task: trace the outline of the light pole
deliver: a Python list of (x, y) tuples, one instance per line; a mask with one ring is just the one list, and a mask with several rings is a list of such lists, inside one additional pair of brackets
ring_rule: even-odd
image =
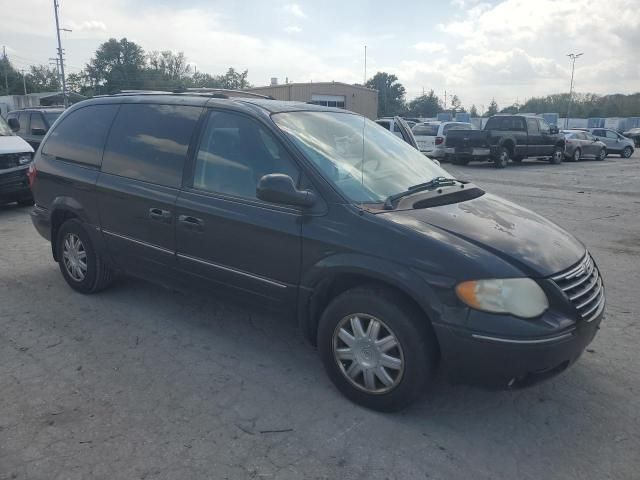
[(565, 120), (565, 128), (568, 129), (568, 125), (569, 119), (572, 100), (573, 85), (574, 75), (575, 63), (576, 59), (583, 55), (583, 53), (574, 54), (576, 53), (571, 53), (567, 55), (572, 61), (572, 69), (570, 86), (569, 101), (568, 100), (567, 116)]
[(59, 27), (58, 9), (59, 7), (58, 0), (53, 0), (54, 8), (56, 28), (57, 39), (58, 47), (58, 53), (62, 83), (62, 91), (63, 95), (64, 107), (67, 108), (68, 106), (68, 100), (64, 67), (63, 48), (62, 50), (61, 42), (60, 31), (64, 31), (71, 32), (71, 30), (69, 29)]

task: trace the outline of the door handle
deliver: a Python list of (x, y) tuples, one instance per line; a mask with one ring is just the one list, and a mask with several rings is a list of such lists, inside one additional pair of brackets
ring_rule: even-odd
[(167, 210), (165, 210), (158, 208), (150, 208), (149, 211), (149, 216), (151, 219), (166, 222), (170, 221), (171, 217), (171, 212)]
[(179, 223), (186, 228), (195, 230), (202, 231), (204, 226), (204, 222), (202, 219), (191, 216), (185, 215), (180, 215), (178, 218)]

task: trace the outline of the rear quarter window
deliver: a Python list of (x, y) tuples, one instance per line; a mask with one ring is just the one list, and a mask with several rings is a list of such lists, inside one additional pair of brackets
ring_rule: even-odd
[(58, 123), (47, 139), (42, 148), (42, 154), (52, 155), (62, 160), (99, 167), (101, 163), (105, 141), (109, 128), (118, 109), (118, 105), (90, 105), (70, 112)]
[(198, 119), (202, 111), (201, 107), (174, 105), (142, 104), (123, 104), (120, 109), (111, 129), (105, 150), (102, 172), (171, 187), (181, 186), (183, 168), (190, 142)]

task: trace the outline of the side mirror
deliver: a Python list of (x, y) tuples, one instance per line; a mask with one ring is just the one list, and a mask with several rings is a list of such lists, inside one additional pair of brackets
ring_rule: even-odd
[(559, 132), (559, 130), (557, 126), (555, 125), (551, 125), (550, 128), (550, 134), (558, 134)]
[(263, 176), (259, 181), (256, 190), (256, 194), (257, 198), (268, 202), (289, 205), (304, 207), (310, 207), (314, 205), (316, 201), (316, 197), (313, 192), (306, 190), (298, 190), (290, 176), (276, 173)]
[(10, 128), (13, 132), (18, 132), (16, 131), (20, 130), (20, 124), (17, 118), (12, 118), (8, 119), (8, 124)]
[(43, 136), (46, 134), (46, 130), (43, 128), (33, 128), (31, 131), (32, 135)]

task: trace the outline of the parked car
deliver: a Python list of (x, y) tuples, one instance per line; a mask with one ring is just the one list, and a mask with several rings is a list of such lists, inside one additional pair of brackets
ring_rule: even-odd
[(81, 293), (95, 293), (109, 286), (118, 271), (165, 284), (201, 289), (214, 294), (232, 293), (263, 308), (274, 308), (297, 315), (301, 332), (316, 346), (329, 377), (343, 394), (358, 404), (384, 411), (397, 410), (411, 403), (426, 389), (438, 367), (458, 381), (510, 388), (526, 386), (559, 373), (575, 362), (599, 329), (605, 303), (603, 282), (594, 260), (582, 243), (557, 225), (524, 208), (488, 193), (474, 184), (457, 180), (393, 134), (352, 112), (309, 104), (239, 97), (228, 91), (224, 97), (193, 93), (108, 96), (81, 102), (66, 110), (46, 136), (29, 173), (36, 203), (31, 216), (38, 233), (51, 242), (53, 256), (69, 286)]
[(488, 160), (493, 162), (497, 168), (505, 168), (511, 160), (519, 162), (526, 158), (548, 158), (550, 163), (557, 164), (562, 162), (564, 155), (564, 137), (555, 126), (550, 126), (543, 118), (526, 115), (506, 115), (500, 114), (489, 118), (483, 130), (451, 130), (447, 136), (445, 153), (450, 155), (453, 163), (464, 165), (473, 160)]
[(33, 158), (33, 148), (21, 138), (14, 133), (11, 127), (18, 128), (16, 119), (9, 119), (9, 124), (0, 116), (0, 204), (4, 203), (17, 202), (21, 205), (31, 205), (33, 201), (28, 182), (27, 173), (29, 166)]
[(383, 117), (375, 120), (375, 123), (383, 127), (391, 132), (400, 138), (403, 138), (403, 135), (401, 131), (402, 127), (399, 123), (398, 119), (402, 118), (398, 116), (393, 117)]
[(632, 128), (622, 133), (624, 134), (622, 135), (633, 140), (635, 144), (635, 147), (640, 147), (640, 128)]
[(33, 107), (20, 110), (10, 111), (7, 116), (7, 119), (14, 119), (18, 120), (20, 127), (16, 133), (31, 145), (35, 151), (39, 146), (46, 133), (60, 115), (64, 111), (64, 107)]
[(411, 129), (416, 139), (419, 148), (421, 152), (433, 158), (444, 159), (446, 155), (445, 150), (445, 144), (447, 133), (450, 129), (465, 130), (472, 130), (473, 126), (469, 123), (463, 122), (424, 122), (416, 125)]
[(614, 131), (614, 130), (598, 128), (591, 128), (589, 130), (592, 134), (606, 145), (608, 153), (613, 154), (618, 154), (624, 158), (628, 158), (633, 155), (635, 144), (634, 140), (626, 137)]
[(607, 155), (607, 148), (605, 144), (597, 139), (589, 132), (581, 130), (562, 130), (565, 137), (565, 157), (570, 160), (574, 161), (578, 161), (584, 158), (594, 158), (598, 160), (604, 160)]
[[(391, 119), (392, 124), (394, 129), (397, 136), (417, 150), (419, 150), (418, 144), (416, 139), (412, 131), (411, 125), (410, 121), (408, 121), (400, 117), (396, 116)], [(434, 158), (427, 157), (430, 161), (440, 166), (440, 161)]]

